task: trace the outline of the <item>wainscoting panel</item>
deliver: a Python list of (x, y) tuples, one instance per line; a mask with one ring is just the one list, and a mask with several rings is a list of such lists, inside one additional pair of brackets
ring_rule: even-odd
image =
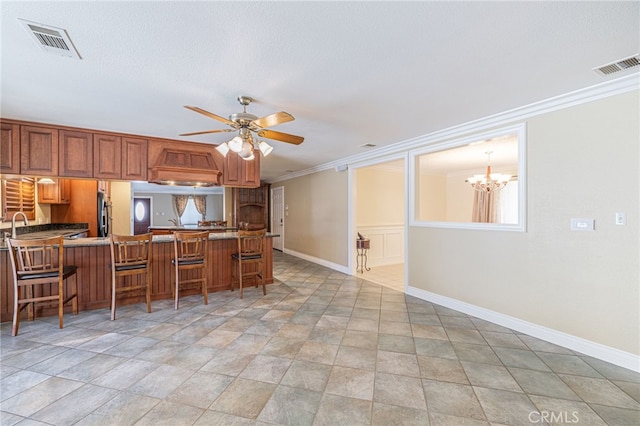
[(367, 226), (357, 227), (357, 231), (365, 237), (371, 240), (368, 255), (368, 266), (378, 266), (396, 264), (404, 262), (404, 225), (388, 225), (384, 226)]

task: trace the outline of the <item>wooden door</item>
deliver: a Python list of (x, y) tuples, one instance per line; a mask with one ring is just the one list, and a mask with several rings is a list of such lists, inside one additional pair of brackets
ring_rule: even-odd
[(136, 197), (133, 204), (134, 208), (134, 235), (143, 234), (149, 232), (149, 228), (151, 225), (151, 199), (146, 197)]
[(1, 140), (0, 138), (0, 173), (5, 174), (20, 174), (20, 125), (3, 122), (0, 125)]
[(87, 178), (93, 177), (93, 134), (88, 132), (73, 131), (67, 130), (59, 130), (60, 143), (59, 154), (59, 162), (60, 176)]
[(271, 204), (272, 208), (271, 221), (271, 232), (280, 236), (276, 237), (273, 237), (273, 248), (283, 252), (284, 246), (284, 221), (285, 217), (284, 194), (284, 187), (278, 187), (271, 190)]
[(99, 134), (94, 134), (94, 177), (102, 179), (122, 179), (122, 138), (119, 136)]
[(25, 175), (48, 176), (58, 176), (58, 164), (59, 158), (58, 151), (59, 147), (58, 138), (58, 130), (54, 128), (50, 128), (30, 126), (21, 126), (20, 132), (21, 142), (20, 148), (21, 164), (21, 174)]

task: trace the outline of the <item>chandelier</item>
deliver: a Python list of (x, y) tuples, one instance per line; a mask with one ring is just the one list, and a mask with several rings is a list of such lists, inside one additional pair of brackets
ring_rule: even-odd
[(244, 160), (249, 161), (255, 159), (254, 151), (258, 150), (266, 157), (273, 151), (273, 147), (264, 141), (258, 141), (252, 137), (250, 130), (244, 127), (240, 128), (239, 135), (234, 137), (234, 138), (217, 146), (216, 149), (219, 152), (225, 157), (229, 151), (235, 152)]
[(486, 172), (486, 174), (477, 174), (465, 180), (477, 191), (482, 192), (488, 192), (497, 191), (505, 187), (511, 179), (511, 175), (496, 173), (491, 173), (490, 157), (493, 151), (487, 151), (488, 161)]

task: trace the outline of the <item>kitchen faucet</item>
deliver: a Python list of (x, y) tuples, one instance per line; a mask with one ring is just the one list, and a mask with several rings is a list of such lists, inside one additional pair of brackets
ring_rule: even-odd
[(16, 216), (21, 215), (23, 216), (23, 221), (25, 226), (29, 226), (28, 220), (25, 213), (21, 211), (19, 211), (15, 213), (14, 214), (12, 218), (11, 234), (11, 238), (15, 239), (16, 238), (17, 238), (16, 228), (15, 219), (16, 221)]

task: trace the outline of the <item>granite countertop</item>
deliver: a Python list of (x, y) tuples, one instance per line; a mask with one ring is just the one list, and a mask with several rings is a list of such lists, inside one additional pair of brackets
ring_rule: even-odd
[[(100, 246), (103, 245), (109, 245), (109, 237), (90, 237), (88, 238), (84, 238), (64, 239), (64, 247)], [(209, 236), (209, 240), (228, 240), (237, 238), (237, 232), (221, 232), (219, 233), (211, 233)], [(173, 240), (173, 235), (154, 235), (152, 238), (153, 243), (171, 243)], [(7, 250), (6, 242), (3, 241), (0, 245), (0, 250)], [(278, 237), (280, 234), (266, 233), (268, 238)]]
[[(51, 224), (46, 224), (22, 226), (17, 226), (15, 228), (18, 239), (32, 239), (47, 238), (59, 236), (67, 237), (89, 231), (88, 223), (55, 223)], [(0, 232), (11, 233), (11, 227), (6, 228), (1, 228)]]
[(194, 230), (216, 230), (231, 231), (235, 231), (238, 229), (234, 227), (222, 226), (209, 226), (187, 225), (178, 226), (170, 225), (165, 226), (150, 226), (148, 230), (167, 230), (171, 231)]

